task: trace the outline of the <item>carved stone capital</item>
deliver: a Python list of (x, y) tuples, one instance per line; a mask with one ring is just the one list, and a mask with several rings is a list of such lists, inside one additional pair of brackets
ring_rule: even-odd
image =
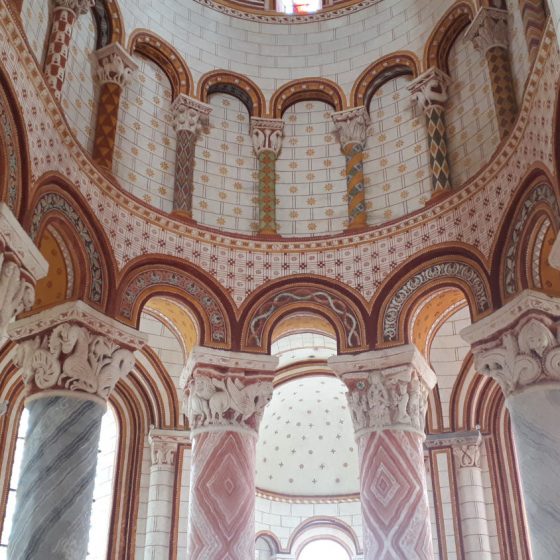
[(189, 444), (189, 433), (185, 431), (156, 429), (152, 427), (149, 432), (148, 439), (151, 450), (151, 458), (152, 466), (157, 465), (164, 465), (175, 466), (177, 458), (177, 451), (179, 444)]
[(471, 344), (477, 371), (495, 379), (501, 387), (506, 397), (531, 387), (560, 383), (560, 299), (526, 289), (513, 300), (491, 315), (463, 330), (460, 335)]
[(428, 449), (435, 449), (445, 447), (451, 447), (456, 458), (458, 468), (475, 467), (480, 468), (480, 447), (483, 441), (479, 430), (472, 432), (445, 433), (428, 436), (423, 446)]
[(183, 373), (181, 382), (185, 392), (184, 406), (192, 434), (208, 431), (248, 431), (256, 434), (266, 406), (271, 399), (273, 387), (272, 382), (278, 359), (270, 356), (241, 353), (196, 347), (191, 354)]
[(251, 134), (254, 150), (257, 156), (263, 151), (272, 151), (277, 158), (282, 148), (283, 131), (284, 129), (284, 123), (282, 119), (272, 119), (251, 117)]
[(447, 89), (450, 82), (450, 78), (447, 74), (435, 67), (433, 67), (428, 70), (419, 76), (409, 84), (407, 88), (414, 100), (425, 112), (434, 107), (443, 107), (448, 98), (448, 94)]
[(212, 110), (210, 106), (195, 99), (191, 98), (184, 94), (179, 94), (172, 105), (172, 111), (174, 120), (173, 124), (176, 131), (185, 130), (193, 133), (197, 133), (208, 124), (208, 117)]
[(0, 338), (4, 336), (9, 322), (21, 312), (30, 310), (35, 301), (35, 281), (45, 276), (49, 265), (31, 239), (21, 226), (9, 208), (5, 203), (0, 203)]
[(97, 68), (96, 75), (100, 84), (109, 83), (116, 83), (122, 90), (131, 83), (138, 68), (137, 64), (127, 52), (117, 43), (112, 43), (93, 53), (93, 55), (97, 61)]
[(105, 402), (119, 379), (125, 377), (134, 368), (135, 360), (132, 351), (145, 343), (146, 337), (133, 329), (99, 313), (83, 302), (77, 301), (64, 304), (16, 322), (8, 327), (9, 337), (18, 342), (14, 362), (20, 369), (29, 396), (45, 391), (58, 393), (77, 392), (94, 400)]
[(390, 349), (363, 353), (358, 355), (333, 357), (328, 360), (329, 365), (344, 382), (348, 388), (347, 396), (357, 438), (370, 432), (390, 429), (416, 432), (424, 436), (425, 419), (428, 394), (435, 384), (436, 380), (435, 375), (417, 349), (412, 344)]
[(560, 232), (557, 236), (549, 255), (549, 264), (553, 267), (560, 270)]
[(508, 48), (508, 14), (506, 10), (494, 8), (482, 7), (478, 12), (465, 34), (465, 38), (473, 43), (475, 48), (484, 54), (490, 49), (494, 47)]
[(86, 14), (95, 4), (95, 0), (54, 0), (54, 9), (65, 9), (70, 10), (78, 16)]
[(331, 116), (334, 123), (337, 135), (342, 148), (348, 144), (360, 144), (365, 147), (367, 137), (367, 133), (371, 123), (370, 116), (365, 106), (361, 106), (347, 110), (333, 113)]

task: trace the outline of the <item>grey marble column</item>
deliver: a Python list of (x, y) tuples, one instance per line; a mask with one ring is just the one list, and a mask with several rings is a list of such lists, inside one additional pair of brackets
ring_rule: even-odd
[(8, 545), (8, 557), (12, 560), (84, 560), (87, 554), (89, 528), (101, 422), (109, 396), (118, 380), (130, 372), (135, 362), (131, 349), (143, 345), (143, 339), (132, 329), (102, 315), (79, 301), (62, 305), (17, 322), (9, 327), (8, 333), (18, 344), (14, 362), (20, 369), (27, 395), (25, 404), (29, 411), (29, 425), (24, 448), (23, 462), (17, 489), (13, 526)]
[(547, 296), (541, 293), (527, 290), (492, 315), (463, 330), (461, 334), (472, 346), (477, 371), (493, 378), (499, 383), (506, 397), (506, 404), (511, 416), (525, 506), (527, 515), (533, 560), (548, 560), (560, 558), (560, 299)]

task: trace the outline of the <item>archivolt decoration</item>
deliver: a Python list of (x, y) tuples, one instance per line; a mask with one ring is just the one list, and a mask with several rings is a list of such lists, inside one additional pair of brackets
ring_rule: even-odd
[(204, 326), (205, 343), (214, 347), (225, 347), (230, 339), (229, 325), (226, 315), (216, 296), (197, 279), (193, 277), (172, 269), (164, 268), (150, 268), (141, 271), (130, 279), (123, 288), (120, 297), (117, 302), (117, 317), (130, 321), (136, 319), (135, 315), (141, 302), (141, 297), (149, 290), (156, 291), (167, 287), (175, 288), (178, 293), (183, 293), (196, 304), (197, 308), (201, 313)]
[(295, 80), (281, 86), (271, 97), (269, 113), (275, 118), (281, 118), (284, 112), (291, 106), (299, 101), (308, 100), (322, 101), (332, 106), (335, 111), (340, 111), (346, 108), (346, 99), (343, 91), (338, 85), (330, 80), (322, 78), (309, 78), (307, 79)]
[(327, 317), (334, 319), (335, 327), (338, 332), (340, 351), (347, 349), (357, 349), (365, 346), (365, 329), (358, 312), (353, 305), (332, 289), (321, 286), (299, 286), (289, 287), (285, 286), (271, 292), (250, 314), (244, 322), (243, 350), (264, 351), (268, 343), (267, 336), (273, 321), (282, 311), (295, 308), (301, 310), (302, 307), (324, 311)]
[(193, 83), (193, 79), (189, 69), (181, 56), (175, 48), (169, 43), (152, 32), (143, 30), (138, 30), (131, 35), (129, 42), (129, 51), (132, 55), (136, 52), (145, 56), (153, 61), (161, 68), (168, 78), (171, 84), (174, 100), (179, 94), (192, 95)]
[(491, 300), (488, 289), (480, 273), (469, 264), (464, 262), (458, 261), (454, 262), (445, 262), (434, 264), (417, 272), (406, 281), (392, 296), (384, 311), (382, 324), (384, 341), (396, 341), (399, 337), (399, 326), (401, 314), (406, 304), (416, 292), (435, 280), (448, 278), (460, 280), (469, 286), (476, 303), (478, 313), (482, 313), (491, 308)]
[(123, 38), (124, 31), (124, 27), (121, 14), (115, 0), (96, 0), (92, 10), (96, 22), (97, 32), (97, 41), (96, 48), (100, 49), (112, 43), (121, 43)]
[(520, 288), (518, 285), (518, 273), (519, 261), (518, 263), (519, 249), (526, 224), (533, 211), (538, 204), (544, 204), (550, 207), (557, 219), (560, 220), (560, 208), (554, 192), (552, 188), (549, 184), (543, 183), (534, 188), (523, 202), (519, 211), (513, 223), (513, 227), (507, 237), (507, 242), (504, 253), (503, 280), (502, 288), (505, 295), (510, 296), (518, 292)]
[(350, 101), (353, 107), (364, 106), (368, 108), (372, 97), (376, 90), (386, 82), (399, 76), (405, 75), (409, 75), (414, 78), (418, 76), (420, 63), (417, 58), (413, 53), (403, 52), (399, 52), (387, 56), (373, 63), (364, 70), (358, 78), (353, 87), (350, 97)]
[(218, 93), (225, 93), (233, 96), (239, 99), (247, 108), (250, 115), (254, 117), (262, 117), (266, 110), (266, 101), (264, 95), (258, 86), (250, 79), (234, 72), (223, 70), (214, 70), (202, 76), (198, 84), (198, 97), (203, 103), (208, 103), (209, 94)]
[(33, 212), (30, 229), (30, 235), (32, 239), (36, 241), (40, 226), (46, 215), (50, 212), (59, 212), (65, 216), (74, 227), (77, 233), (83, 242), (84, 249), (88, 257), (90, 274), (90, 287), (89, 298), (93, 303), (101, 304), (103, 298), (104, 278), (104, 274), (102, 266), (102, 260), (95, 243), (90, 232), (80, 216), (70, 203), (58, 193), (47, 193), (40, 198), (36, 204)]
[(439, 21), (427, 42), (424, 57), (424, 71), (435, 66), (448, 74), (448, 59), (449, 51), (459, 34), (472, 20), (474, 16), (472, 5), (468, 2), (463, 1), (456, 4), (449, 10), (444, 15)]

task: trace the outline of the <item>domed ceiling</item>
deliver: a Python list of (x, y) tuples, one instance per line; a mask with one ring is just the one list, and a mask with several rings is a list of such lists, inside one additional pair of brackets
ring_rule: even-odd
[(344, 384), (336, 377), (316, 376), (293, 380), (275, 388), (272, 400), (266, 409), (260, 428), (257, 449), (257, 486), (260, 490), (293, 496), (335, 496), (359, 493), (358, 451), (354, 438), (352, 423), (346, 400)]

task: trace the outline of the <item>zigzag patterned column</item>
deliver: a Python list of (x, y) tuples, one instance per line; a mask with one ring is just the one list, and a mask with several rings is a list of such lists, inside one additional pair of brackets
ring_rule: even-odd
[(0, 342), (5, 342), (7, 326), (14, 317), (23, 311), (30, 311), (35, 301), (35, 281), (47, 275), (48, 264), (35, 245), (6, 204), (0, 201)]
[(367, 227), (367, 217), (365, 195), (365, 185), (363, 169), (363, 153), (367, 139), (367, 131), (370, 124), (370, 117), (365, 107), (361, 106), (356, 108), (331, 114), (334, 122), (341, 146), (341, 150), (346, 160), (347, 197), (348, 211), (348, 229), (352, 230)]
[(258, 188), (259, 226), (258, 233), (272, 235), (277, 234), (276, 215), (276, 162), (282, 146), (284, 123), (281, 119), (265, 119), (252, 117), (251, 122), (251, 132), (255, 154), (257, 155), (259, 167), (258, 173), (259, 183)]
[(19, 342), (14, 363), (20, 367), (27, 393), (26, 406), (29, 411), (29, 422), (16, 498), (16, 505), (8, 548), (8, 557), (12, 560), (41, 560), (58, 558), (84, 560), (87, 554), (88, 537), (101, 419), (106, 409), (106, 402), (117, 381), (129, 373), (135, 362), (131, 349), (138, 347), (144, 342), (134, 330), (102, 315), (79, 301), (65, 304), (14, 323), (8, 329), (11, 338)]
[(476, 49), (484, 53), (488, 64), (499, 130), (501, 139), (507, 138), (515, 123), (517, 115), (517, 110), (508, 45), (508, 40), (507, 11), (494, 8), (481, 8), (465, 34), (466, 38), (471, 41)]
[(95, 52), (98, 65), (96, 74), (100, 85), (94, 141), (93, 158), (98, 164), (108, 169), (112, 169), (115, 140), (118, 121), (119, 107), (121, 94), (125, 87), (130, 84), (138, 66), (124, 49), (116, 42)]
[(434, 67), (425, 72), (413, 81), (408, 87), (414, 100), (423, 110), (426, 116), (428, 134), (433, 197), (438, 197), (451, 191), (452, 187), (450, 179), (450, 172), (447, 153), (447, 146), (444, 104), (448, 100), (447, 89), (450, 79), (445, 73)]
[(173, 212), (188, 219), (192, 218), (193, 177), (196, 142), (200, 131), (208, 122), (208, 117), (212, 110), (210, 106), (189, 97), (183, 94), (179, 94), (173, 104), (172, 109), (174, 116), (174, 127), (176, 131), (176, 158)]
[(185, 370), (185, 385), (186, 405), (193, 441), (187, 557), (191, 560), (247, 560), (255, 557), (255, 465), (258, 428), (266, 405), (272, 397), (272, 380), (278, 359), (272, 357), (199, 348), (193, 350)]
[(501, 387), (511, 419), (523, 495), (527, 516), (533, 560), (548, 560), (560, 557), (560, 432), (558, 428), (560, 416), (560, 299), (526, 289), (499, 310), (463, 330), (460, 335), (471, 345), (476, 371), (494, 379)]
[(544, 0), (519, 0), (519, 4), (523, 22), (526, 40), (529, 53), (529, 60), (532, 64), (536, 58), (543, 35), (546, 27), (547, 12)]
[(188, 443), (188, 433), (172, 430), (151, 429), (149, 436), (149, 441), (151, 448), (151, 460), (150, 481), (146, 525), (146, 539), (143, 560), (158, 560), (170, 557), (170, 552), (173, 506), (176, 489), (175, 485), (178, 445)]
[(52, 18), (52, 22), (44, 70), (45, 78), (53, 93), (56, 99), (60, 101), (62, 89), (65, 77), (65, 70), (69, 55), (73, 29), (74, 24), (78, 17), (88, 12), (95, 4), (94, 0), (55, 0), (55, 5)]
[(433, 560), (433, 552), (423, 445), (428, 392), (435, 384), (435, 375), (413, 345), (354, 355), (331, 357), (328, 363), (348, 386), (348, 400), (353, 419), (360, 459), (360, 484), (364, 537), (364, 560)]

